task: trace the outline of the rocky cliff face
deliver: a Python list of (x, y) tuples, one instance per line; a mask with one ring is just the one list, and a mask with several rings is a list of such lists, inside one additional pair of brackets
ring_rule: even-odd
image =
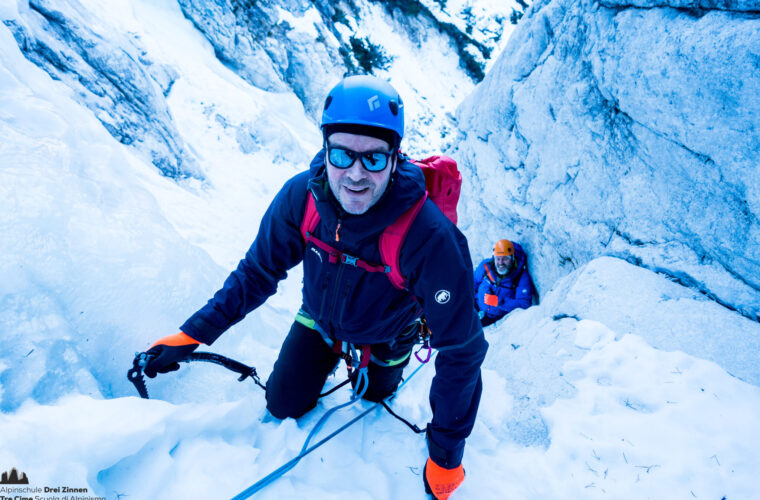
[[(273, 93), (294, 93), (302, 103), (309, 120), (318, 121), (324, 95), (344, 74), (374, 72), (392, 80), (408, 100), (412, 134), (407, 144), (414, 149), (438, 149), (437, 136), (451, 128), (451, 114), (441, 110), (451, 111), (483, 76), (484, 66), (500, 39), (504, 27), (510, 28), (506, 13), (512, 8), (506, 1), (502, 11), (468, 9), (464, 20), (460, 11), (445, 12), (436, 1), (384, 2), (377, 0), (344, 0), (339, 2), (296, 0), (177, 0), (184, 17), (206, 38), (217, 58), (253, 87)], [(137, 147), (166, 177), (203, 179), (203, 166), (181, 133), (168, 103), (174, 83), (183, 77), (172, 66), (161, 62), (161, 53), (145, 45), (136, 32), (124, 32), (108, 23), (98, 10), (109, 8), (82, 0), (19, 0), (16, 5), (3, 6), (0, 15), (26, 57), (69, 87), (79, 102), (87, 106), (119, 142)], [(110, 6), (114, 9), (130, 9), (127, 2)]]
[(143, 151), (148, 159), (167, 176), (178, 177), (198, 176), (196, 161), (188, 152), (174, 124), (165, 101), (177, 76), (172, 68), (155, 63), (141, 46), (140, 40), (127, 33), (119, 34), (110, 32), (89, 12), (76, 2), (59, 2), (48, 0), (31, 0), (19, 3), (17, 15), (1, 20), (10, 30), (26, 57), (46, 71), (53, 79), (61, 81), (71, 88), (77, 100), (91, 109), (111, 135), (124, 144), (136, 146)]
[[(489, 74), (457, 112), (462, 137), (454, 153), (461, 157), (467, 183), (462, 195), (488, 200), (461, 218), (474, 248), (487, 248), (497, 237), (513, 237), (529, 249), (534, 277), (544, 291), (561, 276), (600, 255), (613, 255), (665, 274), (754, 319), (760, 312), (760, 69), (760, 3), (744, 1), (555, 0), (535, 2)], [(486, 215), (496, 215), (503, 225), (476, 233), (472, 224)]]
[[(434, 1), (343, 0), (339, 2), (300, 0), (247, 1), (243, 0), (178, 0), (183, 13), (213, 46), (217, 57), (253, 86), (270, 91), (295, 93), (304, 105), (306, 113), (315, 121), (319, 119), (324, 97), (331, 86), (346, 74), (376, 73), (390, 78), (412, 106), (410, 131), (417, 131), (408, 145), (421, 149), (432, 143), (434, 151), (439, 142), (437, 136), (450, 127), (450, 118), (438, 108), (441, 104), (455, 106), (471, 88), (471, 84), (483, 79), (485, 67), (505, 28), (509, 27), (506, 14), (513, 4), (506, 1), (502, 11), (479, 10), (477, 17), (472, 10), (446, 12)], [(439, 96), (429, 94), (431, 87), (440, 86), (439, 81), (448, 83), (443, 104)], [(437, 63), (440, 56), (451, 58), (454, 65)]]

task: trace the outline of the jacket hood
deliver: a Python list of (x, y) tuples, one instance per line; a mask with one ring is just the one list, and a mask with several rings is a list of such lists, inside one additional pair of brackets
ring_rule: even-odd
[(310, 178), (308, 188), (314, 195), (319, 215), (329, 227), (337, 226), (339, 219), (341, 224), (341, 235), (355, 241), (377, 234), (393, 222), (425, 194), (425, 178), (420, 168), (400, 158), (386, 190), (379, 200), (365, 214), (353, 215), (344, 211), (329, 187), (325, 165), (325, 150), (323, 149), (316, 154), (310, 165)]

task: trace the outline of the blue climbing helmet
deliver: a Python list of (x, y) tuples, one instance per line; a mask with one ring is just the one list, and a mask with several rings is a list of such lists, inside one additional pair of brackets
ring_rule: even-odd
[(404, 125), (403, 103), (399, 94), (388, 82), (378, 77), (367, 75), (348, 76), (337, 84), (329, 93), (325, 101), (321, 123), (321, 127), (324, 135), (330, 129), (334, 130), (344, 125), (358, 125), (389, 130), (393, 132), (398, 146), (403, 136)]

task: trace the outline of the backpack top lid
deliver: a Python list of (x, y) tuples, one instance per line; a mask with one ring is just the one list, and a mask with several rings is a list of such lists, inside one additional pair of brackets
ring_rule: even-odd
[(462, 177), (458, 170), (456, 161), (447, 156), (432, 156), (421, 161), (413, 161), (413, 163), (421, 168), (425, 177), (426, 188), (428, 192), (428, 196), (453, 223), (457, 225), (457, 206), (461, 191)]

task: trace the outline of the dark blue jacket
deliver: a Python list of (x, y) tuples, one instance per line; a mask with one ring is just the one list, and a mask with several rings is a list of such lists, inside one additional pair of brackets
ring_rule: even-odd
[[(461, 460), (465, 440), (473, 427), (482, 388), (480, 368), (487, 346), (474, 306), (471, 289), (471, 258), (465, 237), (428, 199), (411, 227), (400, 253), (400, 269), (408, 284), (408, 291), (394, 288), (384, 273), (369, 272), (347, 264), (329, 263), (327, 253), (311, 244), (306, 248), (299, 229), (304, 215), (308, 189), (313, 193), (321, 219), (313, 235), (339, 250), (370, 263), (381, 263), (378, 241), (381, 232), (422, 196), (425, 186), (421, 169), (407, 162), (400, 162), (384, 195), (363, 215), (351, 215), (344, 212), (330, 191), (324, 168), (324, 150), (312, 160), (311, 169), (290, 179), (276, 196), (262, 219), (258, 235), (246, 255), (212, 299), (181, 326), (182, 331), (208, 345), (276, 292), (278, 282), (286, 277), (286, 271), (303, 261), (303, 309), (333, 338), (358, 344), (384, 343), (395, 338), (423, 312), (432, 332), (431, 345), (439, 350), (430, 395), (433, 417), (429, 430), (431, 457), (441, 466), (456, 467)], [(334, 241), (339, 223), (340, 241)]]
[[(515, 251), (515, 264), (505, 277), (500, 277), (496, 271), (493, 258), (483, 260), (474, 273), (474, 287), (478, 309), (485, 312), (486, 317), (498, 319), (517, 308), (527, 308), (531, 305), (534, 292), (532, 281), (527, 266), (527, 260), (526, 255), (519, 244), (514, 243)], [(493, 306), (485, 304), (485, 295), (497, 295), (499, 305)]]

